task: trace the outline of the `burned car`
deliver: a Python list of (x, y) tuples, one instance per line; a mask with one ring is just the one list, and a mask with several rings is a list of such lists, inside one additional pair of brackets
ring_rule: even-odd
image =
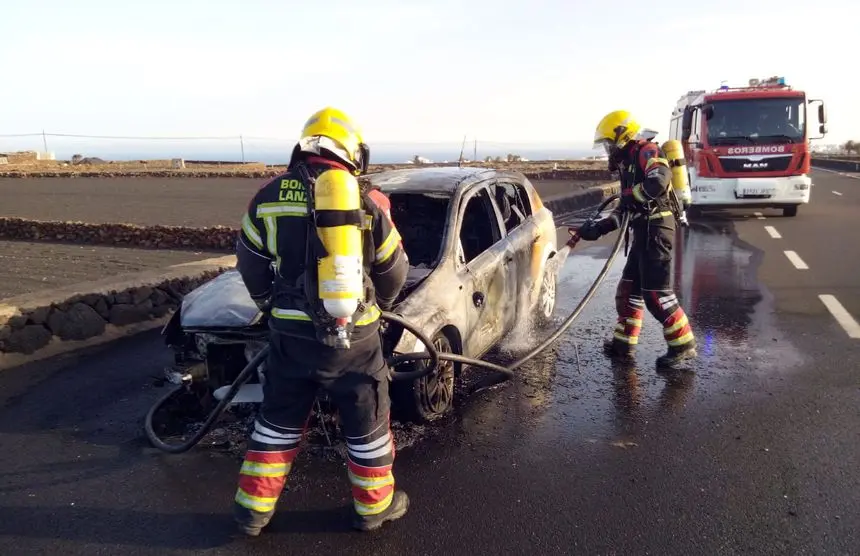
[[(554, 219), (527, 178), (520, 173), (474, 168), (445, 167), (393, 170), (366, 176), (390, 198), (392, 216), (411, 264), (407, 282), (392, 311), (401, 316), (432, 340), (437, 350), (479, 358), (499, 343), (521, 321), (548, 322), (554, 311), (558, 271), (548, 261), (557, 253)], [(162, 333), (175, 353), (175, 365), (167, 370), (170, 382), (190, 384), (202, 400), (220, 399), (243, 367), (267, 342), (268, 327), (246, 291), (237, 269), (226, 272), (189, 293)], [(462, 371), (458, 364), (443, 361), (435, 372), (417, 380), (391, 383), (392, 411), (399, 420), (428, 421), (445, 413), (452, 406), (455, 375)], [(393, 322), (382, 330), (385, 354), (425, 351), (422, 342)], [(266, 364), (262, 364), (254, 381), (244, 385), (232, 403), (260, 402)], [(421, 360), (403, 365), (426, 365)]]

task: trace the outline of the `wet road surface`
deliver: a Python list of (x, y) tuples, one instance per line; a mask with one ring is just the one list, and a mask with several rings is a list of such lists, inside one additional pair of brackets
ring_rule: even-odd
[[(860, 246), (833, 232), (853, 229), (860, 191), (851, 178), (817, 172), (812, 202), (792, 218), (740, 211), (699, 219), (685, 232), (676, 269), (677, 289), (699, 339), (701, 356), (691, 373), (665, 377), (654, 372), (654, 358), (663, 351), (658, 325), (646, 316), (636, 368), (612, 367), (597, 348), (613, 322), (613, 291), (624, 261), (620, 257), (592, 303), (558, 344), (521, 371), (516, 380), (461, 401), (453, 418), (398, 454), (394, 475), (413, 500), (408, 516), (372, 535), (348, 531), (348, 485), (344, 465), (301, 455), (273, 523), (258, 539), (233, 539), (229, 510), (240, 461), (202, 446), (180, 457), (155, 453), (141, 439), (141, 417), (160, 392), (149, 380), (169, 359), (156, 334), (141, 335), (90, 354), (0, 374), (0, 554), (17, 554), (363, 554), (587, 553), (592, 554), (854, 554), (860, 544), (860, 382), (857, 371), (860, 341), (851, 337), (817, 295), (830, 293), (856, 318), (860, 318), (856, 288)], [(603, 263), (612, 237), (593, 244), (581, 243), (566, 262), (559, 290), (558, 321), (572, 310)], [(793, 249), (809, 267), (796, 269), (784, 251)], [(774, 226), (783, 237), (775, 240), (764, 226)]]

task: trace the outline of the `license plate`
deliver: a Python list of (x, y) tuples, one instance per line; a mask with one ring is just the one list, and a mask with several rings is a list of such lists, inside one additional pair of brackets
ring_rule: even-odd
[(770, 196), (774, 194), (774, 189), (770, 188), (744, 188), (741, 192), (741, 196)]

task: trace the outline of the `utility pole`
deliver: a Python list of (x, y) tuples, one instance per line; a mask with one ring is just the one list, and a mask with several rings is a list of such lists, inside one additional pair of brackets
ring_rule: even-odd
[(245, 163), (245, 155), (243, 137), (242, 135), (239, 136), (240, 140), (241, 152), (242, 159), (242, 163)]
[(468, 135), (464, 135), (459, 158), (458, 163), (458, 167), (461, 167), (463, 161), (463, 157), (467, 136)]
[(477, 138), (474, 139), (474, 144), (473, 161), (477, 161)]
[(43, 139), (43, 141), (44, 151), (47, 157), (48, 149), (46, 138), (46, 134), (44, 128), (42, 131)]

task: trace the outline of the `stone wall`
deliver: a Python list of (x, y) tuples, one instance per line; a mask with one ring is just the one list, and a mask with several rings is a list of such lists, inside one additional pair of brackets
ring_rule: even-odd
[(238, 230), (227, 227), (196, 228), (167, 226), (139, 226), (128, 224), (94, 224), (78, 222), (61, 222), (39, 221), (16, 218), (0, 217), (0, 239), (28, 241), (41, 241), (148, 248), (175, 249), (233, 252)]
[(168, 279), (150, 286), (139, 286), (102, 293), (81, 294), (70, 297), (62, 302), (26, 309), (16, 314), (0, 318), (0, 353), (29, 355), (48, 345), (55, 338), (63, 341), (86, 340), (103, 334), (108, 324), (121, 327), (161, 317), (178, 308), (184, 295), (220, 274), (226, 269), (206, 271), (195, 276)]
[(811, 166), (816, 167), (838, 171), (849, 172), (860, 172), (860, 159), (851, 160), (849, 159), (838, 159), (813, 157), (811, 160)]
[(576, 195), (562, 195), (545, 199), (544, 204), (553, 214), (556, 221), (572, 214), (589, 209), (596, 209), (598, 205), (611, 196), (620, 192), (620, 184), (617, 182), (587, 189)]

